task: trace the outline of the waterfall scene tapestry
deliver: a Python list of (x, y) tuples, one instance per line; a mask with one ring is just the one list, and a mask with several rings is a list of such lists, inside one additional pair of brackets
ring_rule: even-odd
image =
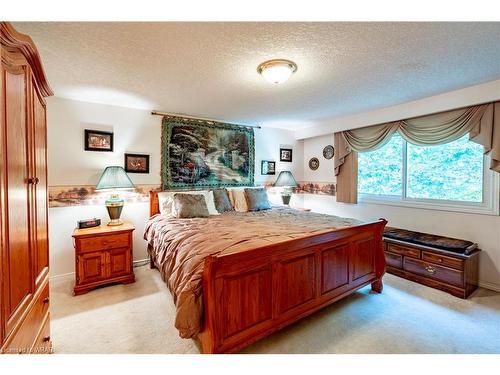
[(214, 187), (221, 186), (251, 186), (254, 182), (254, 133), (252, 128), (216, 122), (200, 121), (193, 119), (164, 117), (162, 124), (162, 185), (164, 190)]

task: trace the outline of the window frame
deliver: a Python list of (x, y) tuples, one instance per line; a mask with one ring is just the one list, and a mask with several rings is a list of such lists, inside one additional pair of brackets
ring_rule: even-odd
[(487, 156), (483, 155), (483, 202), (471, 202), (437, 199), (415, 198), (407, 198), (407, 146), (408, 142), (402, 138), (403, 143), (402, 152), (402, 159), (403, 163), (402, 168), (402, 192), (401, 196), (391, 195), (383, 195), (364, 193), (358, 192), (358, 202), (370, 204), (378, 204), (414, 208), (447, 211), (469, 213), (491, 215), (500, 215), (500, 174), (492, 171), (487, 168), (491, 159)]

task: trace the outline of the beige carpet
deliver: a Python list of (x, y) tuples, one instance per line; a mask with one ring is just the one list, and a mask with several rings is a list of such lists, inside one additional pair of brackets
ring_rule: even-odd
[[(386, 274), (384, 291), (381, 295), (371, 293), (368, 287), (324, 309), (245, 349), (243, 353), (500, 353), (500, 294), (483, 289), (478, 290), (469, 300), (462, 300), (436, 290)], [(174, 309), (172, 299), (158, 272), (144, 266), (135, 268), (137, 280), (135, 284), (108, 286), (77, 297), (72, 296), (72, 278), (56, 279), (51, 281), (51, 328), (55, 353), (199, 353), (198, 346), (191, 340), (180, 339), (173, 325)]]

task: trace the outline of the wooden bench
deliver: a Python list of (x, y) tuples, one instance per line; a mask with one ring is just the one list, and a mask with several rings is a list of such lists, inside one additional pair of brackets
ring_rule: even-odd
[(387, 227), (384, 233), (384, 249), (387, 266), (387, 272), (412, 281), (431, 287), (442, 290), (461, 298), (466, 298), (477, 289), (478, 279), (479, 255), (480, 251), (474, 243), (468, 241)]

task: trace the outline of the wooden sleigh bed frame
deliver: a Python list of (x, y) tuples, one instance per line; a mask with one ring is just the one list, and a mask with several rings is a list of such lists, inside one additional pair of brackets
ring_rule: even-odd
[[(306, 237), (256, 248), (248, 251), (223, 255), (210, 256), (205, 259), (203, 275), (203, 287), (204, 317), (203, 328), (199, 336), (203, 353), (230, 353), (235, 352), (330, 304), (351, 294), (370, 283), (373, 291), (380, 293), (383, 287), (382, 280), (386, 266), (382, 238), (384, 228), (387, 222), (384, 218), (377, 221), (338, 230), (334, 230)], [(159, 213), (158, 192), (150, 192), (150, 216)], [(150, 257), (152, 267), (156, 266)]]

